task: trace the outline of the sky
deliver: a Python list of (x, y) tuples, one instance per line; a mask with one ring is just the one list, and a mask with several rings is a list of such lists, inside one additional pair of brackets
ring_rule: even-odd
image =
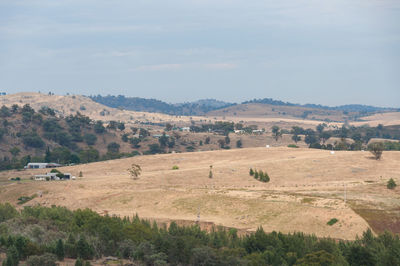
[(173, 103), (209, 98), (233, 102), (237, 102), (257, 98), (270, 98), (297, 103), (312, 103), (328, 105), (359, 104), (393, 107), (400, 107), (400, 1), (396, 0), (216, 0), (62, 0), (0, 0), (0, 90), (9, 93), (28, 91), (52, 92), (56, 94), (119, 95), (154, 98)]

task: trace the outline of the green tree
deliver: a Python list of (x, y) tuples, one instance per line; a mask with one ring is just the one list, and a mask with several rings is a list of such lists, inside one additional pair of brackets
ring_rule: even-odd
[(323, 143), (324, 145), (325, 143), (332, 135), (331, 133), (327, 131), (324, 131), (320, 133), (320, 138), (322, 139)]
[(326, 124), (321, 124), (317, 125), (316, 129), (319, 134), (321, 134), (324, 130), (326, 126)]
[(85, 239), (86, 238), (81, 237), (77, 243), (76, 246), (77, 254), (78, 258), (81, 258), (85, 260), (88, 260), (93, 258), (93, 250)]
[(97, 140), (97, 136), (93, 134), (87, 133), (83, 136), (84, 141), (89, 145), (93, 145), (95, 144)]
[(7, 255), (6, 259), (3, 263), (3, 265), (8, 266), (18, 266), (19, 262), (19, 257), (17, 249), (14, 245), (13, 245), (9, 247), (7, 251)]
[(272, 134), (275, 140), (278, 141), (279, 138), (282, 137), (282, 132), (278, 126), (273, 126), (272, 129)]
[(9, 151), (12, 155), (14, 157), (18, 156), (19, 152), (20, 154), (20, 149), (18, 147), (14, 146), (13, 145), (13, 149), (12, 147)]
[(117, 128), (117, 122), (115, 121), (109, 121), (109, 124), (107, 126), (108, 129), (116, 130)]
[(62, 240), (60, 238), (57, 242), (56, 246), (55, 253), (59, 261), (60, 259), (60, 261), (64, 260), (65, 253), (64, 248), (64, 244)]
[(225, 140), (223, 139), (219, 139), (218, 142), (220, 148), (224, 148), (225, 146)]
[(81, 160), (82, 163), (94, 162), (99, 160), (100, 156), (99, 151), (91, 147), (88, 149), (82, 150), (79, 152), (79, 156)]
[(107, 149), (109, 153), (115, 153), (113, 154), (119, 153), (120, 146), (119, 144), (115, 142), (112, 142), (108, 144)]
[(94, 129), (95, 133), (100, 134), (104, 133), (105, 131), (105, 127), (104, 127), (102, 122), (100, 121), (96, 121), (95, 126), (94, 124)]
[(242, 148), (242, 143), (241, 139), (240, 139), (236, 141), (236, 147), (238, 148)]
[(390, 189), (394, 189), (397, 185), (393, 179), (394, 178), (390, 178), (390, 179), (387, 183), (387, 188)]
[(125, 124), (122, 122), (118, 122), (117, 127), (120, 131), (126, 130), (125, 129)]
[(251, 176), (255, 175), (254, 174), (254, 170), (251, 168), (250, 167), (249, 174)]
[(384, 144), (380, 142), (376, 142), (378, 143), (372, 143), (368, 145), (368, 149), (374, 156), (376, 160), (380, 160), (382, 156), (384, 148)]
[(162, 136), (158, 138), (159, 143), (161, 148), (163, 148), (164, 149), (167, 145), (168, 143), (168, 139), (170, 139), (166, 136), (165, 132), (163, 132)]
[(165, 131), (171, 131), (173, 127), (172, 124), (168, 123), (166, 123), (165, 127)]
[(293, 141), (297, 144), (298, 141), (301, 141), (301, 137), (297, 135), (293, 135), (292, 138)]

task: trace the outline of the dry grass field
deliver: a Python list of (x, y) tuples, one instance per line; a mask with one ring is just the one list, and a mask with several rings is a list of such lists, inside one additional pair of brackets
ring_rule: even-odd
[(400, 112), (388, 112), (386, 113), (381, 113), (375, 114), (371, 116), (365, 117), (362, 119), (366, 121), (364, 122), (358, 122), (352, 123), (353, 125), (358, 126), (365, 124), (369, 124), (371, 126), (376, 126), (380, 124), (387, 126), (396, 125), (400, 125)]
[[(322, 237), (327, 236), (344, 239), (353, 239), (369, 227), (378, 232), (384, 229), (390, 229), (396, 232), (400, 231), (399, 213), (400, 199), (399, 189), (391, 190), (386, 189), (386, 183), (389, 178), (393, 178), (400, 184), (400, 152), (385, 152), (381, 161), (373, 160), (368, 152), (337, 152), (332, 155), (329, 151), (308, 149), (278, 148), (254, 148), (145, 156), (79, 165), (60, 168), (61, 172), (69, 172), (77, 176), (81, 170), (84, 176), (74, 181), (30, 181), (29, 176), (45, 172), (41, 170), (11, 171), (0, 173), (0, 202), (10, 202), (16, 205), (18, 197), (31, 195), (41, 191), (44, 196), (35, 198), (24, 205), (62, 205), (73, 209), (89, 207), (102, 214), (106, 213), (124, 216), (131, 216), (137, 213), (142, 217), (163, 221), (173, 220), (196, 221), (199, 212), (201, 221), (246, 230), (254, 230), (261, 224), (266, 231), (278, 230), (284, 232), (300, 231)], [(249, 167), (267, 171), (271, 179), (270, 183), (262, 183), (249, 176)], [(142, 166), (143, 173), (138, 180), (133, 180), (126, 170), (133, 162)], [(9, 178), (18, 176), (22, 178), (20, 183), (8, 181)], [(340, 220), (331, 227), (326, 223), (333, 218)], [(213, 165), (213, 179), (208, 178), (210, 165)], [(346, 185), (347, 203), (344, 202), (344, 189)], [(171, 170), (174, 165), (178, 166), (179, 170)]]

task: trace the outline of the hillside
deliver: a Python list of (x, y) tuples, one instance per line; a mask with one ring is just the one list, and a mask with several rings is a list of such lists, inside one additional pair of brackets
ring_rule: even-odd
[[(0, 95), (0, 106), (4, 105), (10, 107), (14, 104), (23, 105), (28, 104), (38, 112), (43, 107), (49, 107), (55, 110), (56, 114), (64, 116), (73, 115), (78, 111), (82, 114), (87, 116), (94, 120), (111, 121), (121, 121), (129, 124), (133, 124), (137, 121), (144, 123), (162, 123), (170, 122), (179, 125), (186, 125), (190, 124), (191, 118), (184, 116), (173, 116), (165, 114), (157, 113), (140, 112), (116, 109), (95, 102), (88, 97), (79, 95), (68, 95), (64, 96), (60, 95), (53, 95), (31, 92), (25, 92), (7, 95)], [(199, 117), (191, 117), (195, 121), (199, 121), (204, 118)]]
[(329, 122), (339, 122), (350, 121), (358, 119), (359, 113), (355, 112), (345, 112), (338, 110), (330, 110), (306, 107), (299, 106), (279, 105), (275, 105), (260, 103), (246, 103), (208, 112), (207, 116), (213, 117), (213, 116), (234, 118), (234, 117), (258, 120), (258, 119), (273, 118), (281, 118), (303, 120), (309, 120)]
[(129, 110), (136, 111), (153, 112), (174, 115), (182, 115), (186, 116), (199, 115), (203, 115), (208, 112), (214, 110), (220, 109), (229, 106), (233, 105), (233, 104), (212, 99), (199, 100), (194, 102), (181, 103), (175, 104), (170, 104), (159, 100), (153, 99), (148, 99), (136, 97), (126, 97), (121, 95), (115, 96), (110, 95), (106, 96), (96, 95), (98, 96), (89, 96), (94, 101), (100, 103), (106, 106), (116, 108)]
[(23, 106), (14, 105), (10, 108), (3, 106), (0, 109), (0, 150), (2, 157), (0, 168), (2, 170), (10, 168), (21, 168), (29, 162), (56, 162), (64, 164), (96, 161), (100, 160), (116, 158), (133, 155), (138, 152), (133, 150), (129, 144), (122, 141), (124, 123), (112, 123), (104, 126), (102, 121), (93, 121), (89, 117), (79, 114), (66, 116), (65, 118), (58, 117), (53, 109), (47, 108), (43, 108), (37, 112), (27, 104)]
[[(231, 150), (145, 156), (59, 168), (62, 172), (68, 172), (77, 176), (81, 170), (84, 176), (74, 181), (57, 182), (29, 181), (30, 176), (43, 172), (43, 170), (11, 171), (0, 173), (1, 186), (0, 201), (16, 204), (18, 197), (29, 195), (42, 191), (44, 196), (36, 198), (22, 206), (39, 204), (43, 206), (59, 205), (74, 209), (89, 207), (101, 214), (108, 213), (127, 217), (137, 212), (141, 217), (164, 221), (172, 220), (185, 221), (195, 221), (200, 212), (200, 221), (252, 231), (262, 224), (265, 231), (300, 232), (344, 239), (353, 239), (370, 226), (376, 233), (388, 229), (394, 232), (400, 232), (398, 207), (400, 203), (398, 189), (390, 190), (386, 189), (386, 182), (391, 177), (399, 184), (398, 163), (400, 159), (400, 152), (385, 152), (381, 161), (372, 159), (369, 153), (360, 151), (352, 152), (338, 151), (333, 155), (328, 151), (309, 149), (270, 148), (252, 148)], [(272, 180), (268, 183), (259, 182), (249, 175), (249, 168), (266, 171)], [(139, 164), (143, 170), (138, 180), (132, 180), (127, 171), (132, 163)], [(12, 183), (7, 179), (18, 176), (23, 179), (20, 184)], [(335, 225), (330, 226), (326, 223), (333, 218), (339, 219)], [(209, 178), (210, 165), (212, 165), (213, 178)], [(344, 185), (346, 185), (346, 204), (344, 200)], [(172, 169), (174, 165), (179, 166), (177, 170)]]
[[(332, 110), (336, 110), (346, 112), (358, 112), (363, 115), (370, 113), (388, 111), (395, 111), (395, 108), (388, 108), (372, 106), (367, 105), (353, 104), (344, 105), (331, 107), (318, 104), (298, 104), (276, 100), (269, 98), (265, 98), (263, 99), (256, 99), (248, 101), (243, 102), (242, 104), (257, 103), (267, 104), (271, 105), (280, 106), (293, 106), (310, 108), (317, 109)], [(396, 110), (399, 111), (399, 109)]]

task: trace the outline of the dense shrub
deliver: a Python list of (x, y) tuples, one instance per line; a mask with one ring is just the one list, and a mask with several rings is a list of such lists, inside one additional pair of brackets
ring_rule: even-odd
[(39, 256), (37, 255), (30, 256), (27, 260), (26, 263), (27, 266), (56, 266), (57, 257), (53, 254), (49, 253), (45, 253), (45, 254)]
[[(26, 265), (53, 265), (57, 259), (68, 258), (79, 258), (79, 262), (102, 256), (115, 256), (134, 260), (138, 263), (149, 265), (258, 265), (378, 265), (399, 265), (400, 259), (400, 238), (388, 232), (375, 237), (370, 230), (366, 231), (360, 239), (353, 241), (339, 241), (328, 239), (320, 239), (300, 233), (286, 234), (274, 232), (266, 234), (260, 226), (255, 233), (238, 237), (236, 229), (227, 230), (215, 228), (209, 232), (203, 231), (196, 225), (188, 227), (180, 227), (173, 221), (169, 227), (159, 227), (137, 217), (125, 218), (102, 216), (88, 209), (71, 211), (63, 207), (25, 207), (20, 213), (6, 204), (0, 204), (1, 223), (11, 221), (29, 227), (33, 225), (46, 225), (46, 229), (35, 234), (47, 240), (39, 245), (27, 237), (14, 234), (12, 230), (2, 230), (0, 236), (0, 248), (7, 250), (6, 265), (17, 265), (18, 261), (27, 258)], [(53, 234), (49, 231), (57, 231), (57, 235), (48, 238)], [(61, 234), (65, 239), (60, 239)]]

